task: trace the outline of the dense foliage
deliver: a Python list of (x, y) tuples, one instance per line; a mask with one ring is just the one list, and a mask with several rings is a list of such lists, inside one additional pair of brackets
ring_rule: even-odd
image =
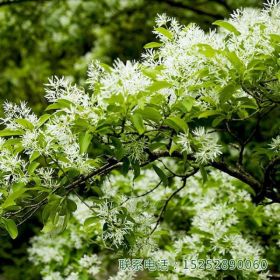
[[(206, 33), (195, 24), (181, 25), (178, 21), (163, 14), (157, 17), (154, 32), (159, 41), (147, 44), (139, 62), (115, 60), (113, 67), (95, 60), (88, 68), (88, 91), (76, 85), (66, 78), (52, 77), (46, 86), (46, 100), (50, 103), (43, 114), (37, 117), (24, 101), (18, 105), (8, 102), (4, 102), (4, 117), (0, 119), (5, 128), (0, 131), (0, 226), (14, 238), (18, 236), (18, 226), (27, 222), (38, 212), (43, 225), (42, 232), (33, 237), (28, 251), (29, 259), (45, 280), (56, 279), (133, 279), (138, 276), (142, 279), (265, 279), (279, 270), (279, 204), (280, 200), (279, 181), (280, 149), (279, 90), (280, 4), (272, 0), (261, 10), (247, 9), (235, 11), (229, 20), (218, 20), (214, 22), (215, 29)], [(181, 266), (183, 258), (198, 259), (231, 259), (268, 260), (271, 273), (257, 269), (243, 270), (226, 268), (222, 270), (188, 269), (173, 266), (177, 261)], [(119, 258), (169, 260), (167, 271), (146, 271), (137, 274), (134, 270), (116, 271)]]

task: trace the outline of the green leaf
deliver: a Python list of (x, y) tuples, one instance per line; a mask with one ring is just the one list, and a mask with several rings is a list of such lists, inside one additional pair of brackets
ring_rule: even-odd
[(170, 88), (172, 85), (169, 83), (165, 81), (155, 81), (153, 84), (148, 87), (148, 90), (152, 92), (154, 92), (160, 90), (164, 88)]
[(14, 221), (11, 219), (2, 218), (2, 221), (5, 227), (5, 228), (8, 232), (12, 239), (15, 239), (18, 235), (18, 230), (16, 225)]
[(145, 50), (146, 49), (151, 48), (157, 48), (162, 46), (162, 44), (158, 42), (151, 42), (144, 45)]
[(69, 212), (66, 212), (65, 215), (62, 216), (64, 216), (62, 225), (61, 225), (59, 229), (58, 227), (58, 232), (60, 233), (66, 230), (68, 223), (70, 219), (70, 217), (71, 217)]
[(222, 20), (218, 20), (214, 22), (213, 25), (216, 25), (222, 27), (227, 30), (235, 34), (236, 35), (240, 35), (240, 32), (230, 23), (226, 21)]
[(211, 46), (207, 44), (199, 44), (195, 45), (198, 46), (199, 50), (199, 52), (206, 56), (210, 58), (215, 56), (218, 51)]
[(146, 76), (152, 79), (152, 80), (156, 80), (158, 75), (160, 75), (161, 71), (163, 67), (162, 64), (161, 66), (157, 66), (152, 68), (148, 67), (143, 67), (142, 69), (142, 73)]
[(44, 110), (47, 111), (54, 110), (62, 108), (61, 107), (61, 105), (57, 103), (53, 103), (53, 104), (48, 105), (46, 109)]
[(206, 171), (205, 167), (201, 166), (199, 167), (200, 171), (201, 175), (202, 175), (203, 183), (205, 183), (207, 181), (208, 177), (208, 175)]
[(75, 105), (72, 102), (66, 99), (60, 99), (58, 100), (57, 101), (57, 102), (50, 105), (44, 110), (46, 111), (60, 109), (65, 108), (69, 108), (73, 105)]
[(157, 149), (162, 147), (164, 149), (166, 148), (166, 144), (162, 142), (156, 142), (149, 145), (149, 150), (152, 151), (156, 150)]
[(100, 63), (100, 65), (103, 69), (104, 67), (104, 70), (110, 73), (112, 71), (112, 67), (109, 65), (105, 63)]
[(122, 143), (119, 138), (115, 137), (111, 137), (112, 143), (115, 148), (114, 147), (114, 151), (113, 149), (115, 155), (118, 160), (121, 160), (123, 157), (125, 153), (125, 151), (122, 146)]
[(92, 226), (98, 222), (99, 221), (98, 217), (91, 217), (87, 218), (84, 222), (84, 226), (87, 228)]
[(40, 164), (40, 163), (33, 161), (33, 163), (32, 161), (28, 167), (28, 171), (29, 175), (32, 175), (36, 169)]
[(141, 114), (143, 118), (147, 120), (151, 120), (157, 123), (159, 123), (162, 117), (162, 116), (158, 110), (154, 108), (150, 107), (146, 107), (142, 110), (137, 111)]
[(126, 156), (123, 160), (123, 164), (121, 169), (121, 173), (124, 175), (127, 175), (128, 171), (129, 171), (130, 163), (128, 158)]
[(79, 134), (79, 139), (80, 153), (82, 154), (87, 152), (89, 145), (91, 142), (93, 135), (88, 131), (84, 132), (83, 132)]
[(38, 151), (34, 151), (31, 155), (29, 159), (30, 163), (32, 162), (40, 156), (40, 153)]
[(236, 91), (237, 87), (235, 84), (230, 84), (226, 86), (220, 91), (219, 96), (220, 94), (219, 98), (221, 103), (224, 103), (230, 99), (235, 91)]
[(41, 127), (51, 116), (50, 114), (45, 114), (41, 116), (38, 121), (37, 127)]
[(154, 29), (166, 37), (171, 40), (173, 37), (172, 31), (171, 33), (169, 30), (168, 30), (162, 27), (159, 27)]
[(153, 164), (152, 166), (154, 170), (157, 174), (163, 183), (164, 185), (168, 185), (168, 178), (164, 172), (157, 166)]
[(8, 207), (16, 205), (15, 200), (21, 197), (23, 193), (25, 193), (28, 189), (23, 187), (26, 186), (22, 183), (17, 183), (12, 187), (12, 191), (8, 196), (1, 206), (2, 209), (8, 208)]
[(226, 56), (230, 61), (234, 67), (242, 73), (243, 71), (244, 73), (245, 66), (244, 64), (236, 54), (235, 52), (226, 51), (225, 54)]
[(176, 130), (177, 132), (181, 131), (186, 133), (188, 130), (188, 126), (186, 122), (182, 119), (178, 117), (174, 116), (167, 118), (164, 123), (170, 127)]
[(219, 116), (217, 117), (213, 120), (212, 125), (215, 127), (219, 125), (225, 118), (224, 116)]
[(198, 118), (206, 118), (210, 116), (217, 115), (219, 114), (219, 112), (215, 110), (207, 110), (199, 114)]
[(131, 165), (133, 169), (134, 173), (134, 181), (140, 174), (140, 166), (138, 162), (131, 162)]
[(183, 105), (187, 111), (188, 112), (190, 112), (195, 102), (195, 98), (191, 97), (192, 96), (187, 96), (182, 102)]
[(67, 201), (67, 209), (71, 212), (72, 212), (76, 211), (77, 207), (76, 203), (72, 200), (70, 199), (65, 200)]
[(280, 42), (280, 35), (278, 34), (270, 34), (270, 36), (271, 40), (276, 42)]
[(134, 126), (137, 130), (139, 134), (143, 134), (145, 130), (145, 129), (142, 116), (138, 113), (135, 113), (131, 118), (132, 122)]
[(177, 150), (179, 150), (180, 147), (172, 141), (171, 147), (170, 148), (169, 153), (171, 156), (173, 152)]
[(43, 233), (49, 233), (55, 229), (55, 223), (50, 220), (48, 220), (44, 225), (44, 226), (41, 231)]
[(15, 122), (28, 129), (33, 129), (34, 127), (34, 125), (32, 123), (25, 119), (16, 119)]
[(8, 129), (4, 129), (0, 131), (0, 137), (5, 136), (12, 136), (23, 135), (24, 131), (22, 130), (14, 130)]
[(58, 196), (54, 195), (52, 195), (49, 197), (49, 201), (48, 203), (44, 208), (42, 212), (42, 219), (44, 226), (42, 230), (44, 233), (50, 232), (55, 229), (57, 223), (59, 219), (59, 212), (62, 210), (60, 206), (63, 199)]

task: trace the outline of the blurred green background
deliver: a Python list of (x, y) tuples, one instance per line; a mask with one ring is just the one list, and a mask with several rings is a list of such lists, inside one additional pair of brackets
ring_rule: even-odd
[[(155, 0), (55, 0), (51, 1), (31, 0), (0, 0), (0, 100), (1, 105), (6, 100), (17, 102), (21, 100), (26, 100), (37, 113), (45, 108), (44, 91), (44, 85), (51, 75), (66, 76), (70, 78), (79, 85), (85, 85), (87, 66), (92, 59), (97, 59), (110, 64), (114, 59), (119, 58), (123, 60), (140, 58), (143, 45), (155, 39), (152, 32), (155, 18), (157, 14), (165, 13), (170, 16), (178, 18), (183, 25), (194, 21), (206, 30), (211, 28), (211, 22), (228, 16), (234, 9), (242, 7), (262, 7), (263, 1), (257, 0), (169, 0), (165, 1)], [(25, 253), (29, 238), (38, 230), (35, 218), (21, 228), (22, 233), (18, 239), (12, 243), (6, 236), (0, 236), (0, 274), (7, 279), (29, 279), (30, 271)], [(33, 279), (38, 279), (36, 271), (32, 271)], [(0, 108), (0, 117), (3, 112)]]

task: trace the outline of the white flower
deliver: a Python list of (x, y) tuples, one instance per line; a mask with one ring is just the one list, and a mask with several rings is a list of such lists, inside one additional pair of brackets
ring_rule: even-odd
[(38, 120), (37, 116), (33, 113), (32, 113), (30, 108), (27, 107), (27, 103), (22, 101), (19, 105), (11, 103), (6, 101), (3, 106), (4, 110), (4, 118), (0, 118), (0, 124), (5, 124), (6, 128), (13, 129), (11, 130), (20, 129), (26, 129), (24, 126), (17, 122), (16, 123), (16, 119), (25, 119), (31, 123), (32, 124), (36, 124)]
[(158, 14), (156, 19), (155, 20), (156, 25), (159, 27), (163, 26), (164, 25), (168, 24), (168, 21), (169, 23), (172, 19), (169, 17), (164, 13), (162, 14)]
[(145, 152), (145, 149), (148, 147), (144, 138), (137, 139), (137, 137), (133, 136), (132, 135), (129, 139), (129, 144), (128, 142), (125, 146), (125, 149), (126, 153), (130, 159), (130, 160), (135, 161), (144, 162), (147, 156)]
[(64, 257), (65, 252), (64, 247), (70, 245), (71, 247), (71, 244), (69, 244), (67, 239), (66, 239), (62, 236), (57, 236), (56, 238), (52, 238), (47, 234), (44, 235), (36, 236), (31, 239), (31, 243), (32, 245), (29, 249), (28, 247), (29, 260), (35, 264), (39, 264), (42, 263), (46, 265), (47, 264), (51, 263), (53, 261), (58, 262), (62, 262)]
[(271, 149), (275, 151), (276, 152), (280, 152), (280, 135), (276, 136), (278, 137), (273, 138), (271, 144), (269, 144), (270, 148)]
[(107, 280), (131, 280), (135, 279), (136, 275), (136, 272), (131, 270), (128, 270), (124, 271), (118, 271), (118, 273), (114, 276), (109, 276), (111, 277)]
[(114, 67), (111, 73), (105, 73), (102, 78), (100, 82), (102, 85), (101, 89), (102, 95), (98, 96), (100, 104), (104, 104), (104, 98), (108, 98), (114, 95), (121, 94), (125, 99), (129, 96), (135, 96), (138, 92), (143, 91), (151, 84), (150, 79), (143, 75), (141, 71), (140, 72), (140, 67), (139, 63), (128, 61), (125, 63), (117, 59), (114, 63)]
[(28, 154), (32, 153), (33, 151), (38, 149), (38, 146), (37, 139), (39, 135), (38, 131), (36, 130), (28, 130), (22, 137), (22, 144)]
[(95, 89), (96, 84), (100, 81), (100, 79), (104, 73), (104, 69), (101, 65), (99, 61), (98, 60), (91, 63), (88, 68), (88, 78), (87, 82), (90, 86), (91, 89)]
[(80, 278), (78, 273), (76, 272), (71, 272), (70, 275), (69, 275), (64, 279), (67, 280), (79, 280)]
[(59, 99), (65, 99), (70, 101), (75, 104), (79, 104), (81, 105), (88, 106), (89, 101), (89, 97), (85, 92), (81, 90), (75, 85), (71, 85), (70, 81), (65, 79), (64, 77), (60, 78), (56, 77), (58, 76), (54, 76), (49, 79), (49, 83), (47, 84), (45, 89), (46, 93), (45, 98), (50, 102), (55, 102)]
[(101, 260), (99, 259), (97, 255), (94, 254), (88, 255), (85, 254), (78, 262), (80, 266), (88, 270), (89, 274), (93, 275), (93, 276), (99, 273), (100, 269), (99, 265), (101, 264)]
[(192, 152), (192, 150), (191, 146), (190, 141), (187, 134), (180, 133), (178, 137), (179, 138), (178, 142), (182, 147), (183, 148), (182, 151), (186, 151), (188, 154)]
[(193, 132), (194, 135), (197, 142), (198, 148), (195, 154), (196, 161), (200, 164), (207, 164), (207, 163), (215, 160), (218, 156), (222, 154), (221, 147), (222, 149), (221, 145), (217, 144), (218, 139), (214, 136), (216, 135), (210, 133), (206, 131), (204, 127), (197, 127)]
[(94, 264), (99, 264), (100, 262), (100, 260), (99, 260), (97, 255), (96, 254), (88, 255), (85, 254), (79, 261), (79, 263), (82, 267), (87, 268), (88, 268)]
[(43, 280), (63, 280), (63, 277), (62, 277), (60, 272), (50, 272), (49, 275), (43, 277)]

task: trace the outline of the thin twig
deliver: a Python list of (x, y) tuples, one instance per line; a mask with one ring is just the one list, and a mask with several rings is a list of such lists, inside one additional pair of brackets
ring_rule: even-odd
[(199, 169), (195, 169), (187, 175), (182, 179), (183, 183), (181, 187), (173, 192), (167, 199), (162, 207), (158, 217), (156, 221), (156, 223), (153, 229), (152, 230), (149, 235), (152, 235), (157, 228), (164, 213), (168, 205), (168, 204), (173, 197), (178, 193), (186, 186), (186, 182), (187, 178), (195, 174), (198, 170)]

